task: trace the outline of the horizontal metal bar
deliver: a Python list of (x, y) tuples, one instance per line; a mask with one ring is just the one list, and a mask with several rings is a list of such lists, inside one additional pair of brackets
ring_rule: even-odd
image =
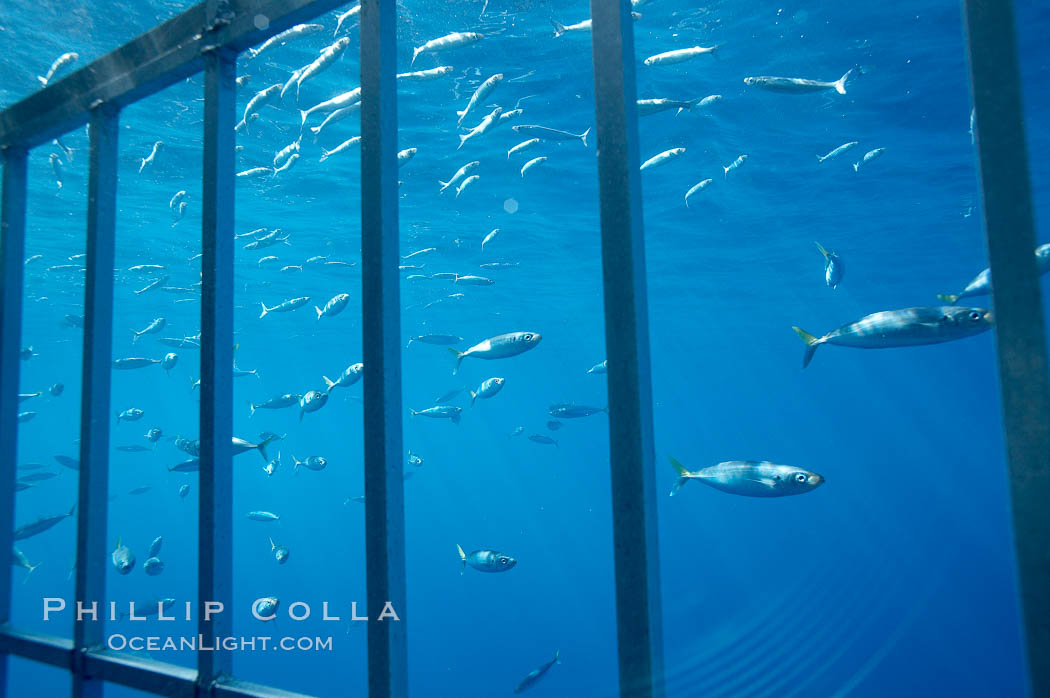
[(0, 653), (7, 654), (65, 669), (70, 669), (73, 649), (73, 640), (20, 630), (8, 625), (2, 625), (0, 629)]
[(213, 690), (213, 698), (313, 698), (309, 694), (305, 694), (287, 691), (259, 684), (231, 679), (228, 679), (214, 685)]
[(197, 694), (196, 670), (153, 660), (107, 650), (93, 650), (85, 653), (83, 664), (84, 673), (94, 680), (115, 683), (134, 689), (172, 698), (196, 698)]
[(102, 102), (121, 107), (139, 100), (202, 70), (204, 55), (220, 48), (240, 52), (298, 23), (306, 21), (345, 4), (346, 0), (231, 0), (229, 14), (218, 19), (219, 25), (209, 32), (205, 4), (197, 5), (84, 67), (0, 112), (0, 146), (21, 145), (28, 148), (42, 143), (86, 123), (89, 110)]
[(1026, 640), (1028, 677), (1031, 698), (1050, 698), (1050, 506), (1050, 380), (1040, 281), (1033, 250), (1036, 243), (1013, 9), (1011, 0), (964, 0), (963, 7), (967, 34), (989, 264), (991, 271), (1005, 440), (1007, 449), (1017, 569)]

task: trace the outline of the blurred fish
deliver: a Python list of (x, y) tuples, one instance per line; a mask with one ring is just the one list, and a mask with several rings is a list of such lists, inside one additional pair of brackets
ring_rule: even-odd
[(150, 556), (143, 564), (143, 571), (149, 576), (158, 576), (163, 572), (165, 565), (158, 557)]
[(835, 254), (826, 250), (819, 242), (815, 242), (816, 246), (825, 258), (825, 274), (826, 284), (833, 289), (840, 283), (844, 274), (844, 265), (840, 258)]
[[(954, 305), (959, 299), (975, 296), (984, 295), (992, 291), (991, 270), (987, 268), (981, 272), (958, 294), (938, 294), (938, 298), (944, 302)], [(1050, 244), (1045, 244), (1036, 248), (1035, 253), (1037, 269), (1040, 276), (1050, 270)]]
[(153, 144), (151, 152), (147, 157), (142, 159), (138, 172), (141, 173), (147, 165), (153, 164), (156, 156), (164, 144), (163, 142), (158, 140)]
[(515, 566), (517, 561), (511, 557), (496, 551), (488, 550), (476, 550), (467, 555), (462, 547), (457, 544), (458, 553), (462, 563), (461, 575), (468, 565), (476, 570), (489, 573), (504, 572), (509, 570)]
[(788, 93), (807, 93), (833, 90), (839, 94), (846, 95), (845, 84), (854, 70), (850, 69), (836, 81), (822, 81), (809, 79), (766, 76), (749, 77), (743, 78), (746, 85), (770, 91)]
[(418, 56), (424, 53), (435, 53), (452, 49), (472, 44), (484, 38), (483, 34), (472, 32), (456, 32), (434, 39), (428, 41), (413, 50), (413, 54), (410, 66), (413, 66)]
[(670, 460), (679, 476), (670, 493), (673, 497), (690, 479), (696, 479), (716, 489), (733, 494), (755, 497), (777, 497), (803, 494), (813, 490), (824, 482), (824, 478), (818, 474), (790, 466), (754, 461), (728, 461), (693, 472), (689, 471), (672, 456)]
[(250, 412), (250, 416), (254, 416), (257, 409), (280, 409), (298, 405), (303, 396), (300, 394), (286, 394), (275, 396), (261, 403), (256, 404), (249, 401)]
[(530, 441), (537, 443), (547, 445), (553, 445), (558, 446), (558, 442), (551, 438), (544, 435), (538, 434), (532, 434), (528, 437)]
[(112, 564), (122, 576), (130, 573), (134, 567), (135, 563), (135, 557), (130, 548), (122, 544), (122, 539), (118, 538), (116, 546), (111, 555)]
[(530, 672), (514, 689), (514, 693), (520, 693), (531, 688), (556, 664), (560, 664), (560, 650), (557, 650), (553, 659)]
[(355, 363), (345, 369), (336, 381), (332, 381), (326, 376), (322, 376), (327, 386), (329, 392), (336, 387), (350, 387), (360, 380), (363, 375), (364, 363)]
[(549, 406), (549, 414), (554, 417), (569, 418), (582, 418), (603, 412), (608, 413), (608, 407), (603, 408), (565, 403), (556, 403)]
[(279, 564), (283, 564), (287, 562), (290, 552), (286, 546), (275, 544), (272, 538), (269, 538), (271, 546), (271, 551), (274, 555), (276, 560)]
[(270, 522), (277, 521), (281, 518), (276, 514), (266, 511), (252, 511), (247, 514), (247, 516), (250, 520), (264, 522)]
[(16, 528), (13, 533), (13, 540), (16, 541), (26, 539), (40, 534), (48, 530), (67, 518), (72, 516), (76, 509), (75, 503), (66, 514), (59, 514), (41, 517), (35, 521)]
[(63, 68), (75, 62), (79, 59), (79, 55), (75, 52), (68, 52), (59, 56), (51, 65), (45, 76), (37, 76), (37, 80), (41, 83), (41, 86), (47, 86), (55, 75)]
[(449, 419), (455, 424), (460, 423), (462, 409), (456, 406), (442, 405), (420, 410), (409, 409), (412, 415), (438, 419)]

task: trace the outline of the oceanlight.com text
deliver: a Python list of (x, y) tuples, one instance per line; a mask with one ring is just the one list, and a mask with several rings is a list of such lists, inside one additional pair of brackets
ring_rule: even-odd
[(234, 652), (269, 651), (277, 651), (324, 652), (333, 650), (333, 637), (285, 636), (280, 637), (266, 636), (246, 636), (206, 637), (202, 635), (190, 636), (149, 636), (127, 635), (116, 633), (107, 637), (106, 644), (108, 649), (116, 651), (214, 651), (218, 650)]

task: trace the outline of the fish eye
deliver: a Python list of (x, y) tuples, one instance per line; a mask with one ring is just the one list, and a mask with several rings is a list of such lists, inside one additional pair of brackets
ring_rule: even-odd
[(534, 336), (530, 333), (525, 333), (523, 337), (524, 341), (531, 341), (533, 337)]
[(981, 315), (978, 311), (974, 310), (969, 313), (970, 320), (975, 321), (975, 322), (980, 320), (981, 319)]
[(795, 480), (799, 483), (805, 483), (808, 479), (806, 475), (805, 474), (800, 472), (795, 475)]
[(501, 558), (500, 560), (500, 564), (502, 565), (506, 565), (508, 561), (507, 558)]

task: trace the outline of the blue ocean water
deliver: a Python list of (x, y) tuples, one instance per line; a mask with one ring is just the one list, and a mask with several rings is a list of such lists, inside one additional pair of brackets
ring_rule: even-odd
[[(1023, 696), (1023, 664), (992, 334), (943, 345), (876, 351), (823, 346), (805, 371), (794, 324), (818, 335), (874, 311), (935, 303), (935, 293), (957, 292), (986, 265), (961, 18), (955, 3), (818, 3), (776, 7), (754, 2), (649, 1), (635, 24), (638, 98), (723, 98), (707, 107), (640, 118), (640, 157), (684, 146), (684, 156), (643, 174), (668, 695), (679, 696)], [(548, 426), (550, 403), (607, 404), (603, 377), (586, 371), (605, 358), (594, 140), (545, 142), (508, 158), (506, 150), (527, 139), (509, 126), (533, 123), (581, 134), (595, 123), (590, 44), (586, 32), (555, 37), (551, 19), (568, 26), (588, 17), (587, 2), (413, 2), (401, 3), (399, 71), (454, 68), (436, 81), (399, 83), (400, 142), (418, 153), (400, 170), (402, 254), (436, 247), (406, 263), (401, 320), (405, 339), (430, 333), (461, 336), (460, 350), (503, 331), (541, 332), (536, 349), (502, 362), (466, 360), (456, 376), (448, 349), (414, 341), (403, 353), (410, 691), (421, 696), (510, 694), (525, 675), (560, 653), (561, 661), (529, 693), (607, 696), (617, 691), (607, 424), (602, 414)], [(251, 412), (247, 403), (317, 389), (361, 358), (359, 267), (360, 231), (359, 157), (354, 145), (320, 163), (322, 154), (361, 132), (354, 114), (301, 141), (299, 162), (275, 177), (237, 182), (236, 233), (279, 228), (289, 244), (237, 251), (235, 326), (237, 367), (257, 373), (235, 379), (235, 435), (257, 443), (265, 430), (284, 436), (266, 449), (282, 462), (271, 476), (251, 451), (235, 458), (233, 634), (332, 638), (332, 651), (243, 651), (233, 657), (237, 677), (325, 697), (365, 691), (365, 629), (348, 621), (352, 601), (364, 601), (364, 539), (360, 384), (332, 390), (328, 405), (298, 421), (297, 408)], [(156, 343), (198, 333), (202, 80), (198, 75), (126, 109), (121, 118), (114, 357), (179, 355), (176, 367), (113, 372), (112, 408), (144, 410), (141, 421), (113, 424), (108, 546), (126, 542), (138, 559), (128, 576), (108, 565), (106, 602), (174, 598), (174, 615), (196, 599), (196, 475), (168, 470), (186, 458), (173, 437), (196, 439), (198, 352)], [(17, 495), (16, 523), (68, 511), (76, 496), (76, 475), (53, 458), (77, 455), (80, 335), (63, 317), (82, 313), (83, 289), (75, 255), (83, 253), (88, 140), (81, 128), (61, 139), (73, 158), (47, 145), (31, 153), (27, 251), (26, 292), (23, 343), (39, 354), (21, 365), (25, 408), (38, 414), (19, 429), (19, 464), (58, 474)], [(189, 6), (156, 2), (2, 6), (3, 106), (31, 93), (55, 56), (76, 50), (78, 67)], [(73, 599), (74, 519), (19, 544), (36, 571), (14, 568), (16, 626), (66, 637), (73, 633), (70, 609), (42, 621), (43, 598)], [(239, 137), (239, 170), (266, 165), (301, 133), (299, 111), (359, 85), (356, 21), (341, 31), (351, 42), (341, 61), (261, 113)], [(730, 459), (767, 459), (816, 471), (827, 483), (802, 497), (740, 498), (691, 482), (674, 500), (665, 496), (675, 479), (668, 455), (695, 469)], [(1037, 2), (1017, 3), (1037, 223), (1047, 219), (1047, 59), (1039, 44), (1050, 19)], [(240, 63), (239, 109), (332, 43), (336, 13), (318, 19), (324, 30)], [(457, 149), (456, 115), (482, 80), (499, 72), (504, 80), (465, 123), (473, 125), (496, 104), (522, 115)], [(472, 406), (461, 392), (462, 423), (408, 416), (453, 389), (469, 388), (494, 375), (507, 379), (501, 394)], [(775, 75), (833, 80), (853, 68), (845, 93), (779, 94), (745, 86), (744, 76)], [(19, 660), (10, 677), (13, 694), (64, 692), (67, 677)], [(106, 621), (106, 635), (192, 636), (196, 622)], [(455, 545), (510, 554), (518, 563), (503, 575), (461, 569)], [(412, 47), (454, 31), (482, 32), (480, 43), (412, 60)], [(847, 274), (838, 289), (827, 288), (815, 240), (842, 256)], [(645, 57), (697, 44), (719, 50), (676, 65), (644, 66)], [(457, 196), (437, 185), (473, 159), (480, 178)], [(264, 625), (250, 615), (251, 601), (268, 595), (282, 600), (278, 620)], [(146, 550), (159, 535), (165, 570), (154, 578), (143, 573)], [(494, 285), (470, 286), (424, 277), (443, 272), (485, 275)], [(345, 312), (318, 320), (313, 309), (339, 293), (351, 295)], [(306, 307), (260, 318), (260, 308), (304, 295)], [(192, 667), (190, 651), (150, 651), (151, 658)], [(324, 471), (293, 470), (293, 457), (324, 456)], [(821, 165), (814, 158), (852, 140), (858, 147)], [(286, 614), (295, 600), (310, 605), (311, 618), (297, 623)], [(163, 332), (132, 339), (156, 317), (166, 318)], [(685, 190), (709, 177), (712, 184), (684, 205)], [(183, 189), (188, 206), (180, 219), (168, 204)], [(880, 146), (886, 153), (855, 171), (851, 164)], [(283, 566), (274, 560), (270, 539), (292, 552)], [(256, 509), (277, 513), (277, 523), (247, 520)], [(166, 435), (155, 447), (142, 436), (154, 426)], [(165, 288), (135, 293), (166, 274)], [(727, 175), (723, 169), (744, 153), (748, 160)], [(139, 173), (156, 140), (165, 144)], [(323, 602), (340, 621), (321, 620)], [(524, 162), (549, 158), (522, 176)]]

